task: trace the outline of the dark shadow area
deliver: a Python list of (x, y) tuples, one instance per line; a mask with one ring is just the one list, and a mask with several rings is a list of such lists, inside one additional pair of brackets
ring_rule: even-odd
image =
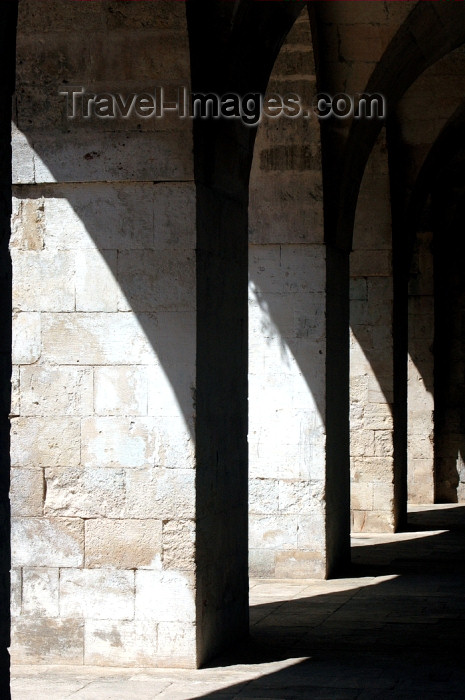
[(431, 699), (462, 698), (465, 676), (462, 660), (465, 617), (465, 508), (453, 508), (410, 513), (408, 528), (416, 532), (447, 527), (448, 531), (395, 542), (354, 547), (350, 578), (333, 592), (290, 600), (266, 602), (251, 608), (252, 628), (249, 644), (213, 661), (210, 667), (288, 662), (287, 666), (245, 683), (201, 696), (205, 698), (273, 698), (287, 700), (302, 698), (348, 699), (421, 698)]
[(465, 496), (465, 349), (464, 328), (465, 306), (465, 288), (463, 272), (463, 262), (465, 254), (465, 240), (463, 234), (463, 227), (465, 219), (465, 147), (459, 143), (452, 158), (444, 163), (437, 174), (432, 196), (435, 268), (434, 279), (436, 293), (435, 304), (435, 321), (436, 331), (434, 348), (435, 356), (435, 452), (436, 470), (435, 479), (436, 501), (442, 503), (460, 502)]

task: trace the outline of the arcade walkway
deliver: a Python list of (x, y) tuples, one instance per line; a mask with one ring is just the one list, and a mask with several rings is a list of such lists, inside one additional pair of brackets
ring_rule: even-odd
[(291, 580), (251, 582), (251, 610), (252, 636), (248, 644), (199, 671), (32, 666), (14, 667), (12, 673), (12, 700), (188, 700), (196, 698), (256, 700), (372, 700), (397, 699), (446, 700), (450, 698), (465, 698), (464, 634), (465, 630), (465, 505), (415, 506), (410, 509), (408, 532), (395, 535), (356, 535), (353, 539), (352, 569), (342, 578), (329, 581)]

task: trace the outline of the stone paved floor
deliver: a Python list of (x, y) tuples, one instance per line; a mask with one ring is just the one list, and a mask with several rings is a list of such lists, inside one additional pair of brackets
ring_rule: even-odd
[(209, 667), (198, 671), (173, 670), (18, 666), (12, 669), (12, 700), (163, 700), (188, 700), (202, 698), (254, 700), (371, 700), (384, 698), (430, 700), (465, 699), (465, 506), (418, 506), (411, 509), (408, 532), (390, 536), (356, 535), (353, 539), (352, 566), (346, 577), (323, 582), (309, 580), (251, 581), (251, 640), (239, 649), (214, 661)]

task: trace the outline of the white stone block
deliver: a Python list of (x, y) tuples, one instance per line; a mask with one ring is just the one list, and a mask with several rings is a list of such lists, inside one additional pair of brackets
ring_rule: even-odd
[(84, 419), (82, 423), (82, 466), (87, 467), (120, 467), (134, 468), (149, 467), (154, 464), (156, 452), (156, 437), (154, 421), (149, 418), (142, 418), (100, 417)]
[(125, 504), (125, 473), (123, 469), (92, 468), (71, 468), (60, 468), (46, 469), (45, 474), (47, 485), (45, 505), (45, 514), (50, 515), (56, 515), (85, 518), (106, 517), (114, 518), (123, 515)]
[(150, 519), (138, 520), (122, 520), (92, 519), (85, 522), (85, 567), (92, 568), (139, 569), (144, 568), (150, 569), (159, 566), (162, 549), (162, 521)]
[(17, 188), (18, 197), (13, 196), (12, 201), (11, 235), (9, 244), (11, 249), (39, 251), (44, 249), (45, 242), (44, 209), (44, 197), (29, 199), (23, 195), (22, 188)]
[(163, 524), (163, 531), (162, 535), (163, 545), (163, 568), (166, 570), (178, 570), (193, 571), (195, 568), (195, 541), (196, 539), (195, 522), (191, 520), (171, 520)]
[(13, 518), (11, 527), (12, 535), (11, 543), (13, 562), (14, 566), (65, 567), (82, 566), (84, 559), (84, 530), (83, 521), (76, 519), (54, 518)]
[(10, 612), (13, 619), (21, 615), (22, 599), (22, 568), (13, 568), (10, 572)]
[(67, 415), (72, 416), (88, 416), (92, 414), (93, 377), (91, 368), (28, 366), (20, 369), (21, 386), (21, 416), (30, 416), (54, 417)]
[(11, 512), (12, 516), (41, 516), (43, 513), (44, 489), (44, 476), (42, 470), (34, 469), (22, 469), (12, 468), (10, 474), (10, 496)]
[(315, 499), (312, 505), (312, 510), (311, 514), (303, 514), (298, 516), (297, 543), (299, 550), (308, 550), (321, 553), (323, 558), (325, 550), (326, 514), (325, 503), (323, 498), (318, 499), (320, 500)]
[(13, 310), (18, 311), (70, 312), (75, 310), (75, 262), (73, 257), (70, 253), (63, 251), (28, 251), (12, 249), (13, 279)]
[(270, 516), (250, 515), (249, 545), (251, 548), (278, 549), (297, 549), (297, 534), (298, 524), (297, 517), (284, 515), (278, 518), (273, 515)]
[(41, 355), (41, 313), (35, 313), (23, 312), (23, 313), (13, 313), (12, 360), (14, 364), (33, 364), (39, 360)]
[(51, 618), (59, 616), (59, 599), (58, 590), (59, 572), (57, 568), (34, 568), (34, 569), (23, 569), (22, 606), (22, 612), (26, 615), (31, 615), (35, 617), (47, 617)]
[(291, 514), (306, 514), (310, 512), (315, 504), (321, 499), (321, 495), (319, 485), (312, 482), (302, 481), (279, 480), (279, 509), (280, 513)]
[(138, 620), (134, 621), (118, 620), (117, 622), (105, 620), (95, 620), (91, 619), (85, 621), (85, 655), (84, 660), (85, 664), (99, 666), (119, 666), (152, 667), (156, 665), (156, 656), (158, 648), (158, 634), (157, 625), (150, 621)]
[(134, 571), (128, 571), (75, 569), (67, 569), (60, 572), (60, 609), (61, 617), (78, 619), (82, 618), (98, 620), (132, 620), (134, 616)]
[(77, 466), (80, 461), (80, 423), (79, 419), (69, 417), (63, 418), (30, 417), (26, 418), (14, 418), (11, 423), (11, 466), (28, 467), (61, 466)]
[(145, 620), (152, 620), (156, 622), (181, 622), (185, 624), (195, 621), (195, 595), (193, 574), (185, 572), (169, 571), (136, 571), (136, 619)]
[(94, 371), (94, 406), (96, 414), (102, 416), (143, 416), (147, 415), (148, 393), (148, 381), (147, 376), (148, 368), (141, 366), (111, 366), (109, 367), (96, 367)]
[(269, 479), (249, 478), (249, 512), (255, 514), (268, 514), (277, 513), (279, 509), (279, 493), (278, 489), (279, 483), (277, 479)]
[(15, 622), (12, 628), (11, 653), (13, 663), (30, 664), (58, 664), (82, 665), (84, 653), (84, 628), (82, 620), (61, 620), (57, 618), (38, 618), (25, 616)]
[[(158, 364), (156, 338), (158, 321), (155, 317), (148, 315), (138, 317), (131, 313), (76, 313), (74, 314), (42, 314), (42, 334), (43, 352), (48, 362), (57, 364), (106, 365), (124, 365), (130, 357), (133, 364)], [(154, 347), (150, 344), (153, 338)]]
[(14, 124), (12, 127), (12, 183), (29, 183), (34, 182), (34, 155), (27, 136), (20, 131)]
[(10, 416), (16, 416), (20, 415), (20, 405), (21, 401), (20, 388), (20, 375), (18, 366), (13, 366), (11, 370), (11, 393)]
[(144, 470), (128, 470), (126, 477), (127, 507), (126, 518), (149, 518), (155, 516), (161, 520), (182, 519), (193, 519), (195, 515), (195, 471), (191, 469), (163, 469), (156, 468)]
[(158, 626), (158, 659), (166, 659), (166, 665), (173, 665), (194, 668), (196, 667), (196, 630), (195, 625), (191, 623), (175, 622), (160, 622)]
[(93, 249), (75, 251), (76, 279), (76, 312), (116, 312), (118, 308), (118, 302), (121, 292), (117, 279), (117, 250), (111, 250), (97, 251)]
[(175, 373), (169, 369), (165, 370), (159, 366), (152, 366), (147, 369), (148, 397), (148, 415), (160, 418), (175, 417), (184, 417), (184, 429), (181, 425), (179, 430), (186, 430), (188, 425), (189, 429), (193, 431), (194, 399), (196, 379), (195, 374), (195, 360), (186, 356), (183, 364), (178, 364)]

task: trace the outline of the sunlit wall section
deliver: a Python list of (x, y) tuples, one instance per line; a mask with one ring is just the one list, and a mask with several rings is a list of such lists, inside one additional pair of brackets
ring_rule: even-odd
[[(325, 507), (324, 500), (325, 466), (325, 249), (323, 245), (323, 224), (321, 159), (318, 121), (313, 113), (310, 119), (264, 118), (258, 130), (250, 185), (249, 336), (249, 502), (250, 506), (249, 537), (251, 574), (264, 577), (319, 577), (325, 574)], [(311, 37), (308, 15), (303, 13), (291, 31), (276, 62), (268, 88), (268, 95), (295, 93), (307, 104), (311, 104), (316, 91)]]
[(14, 400), (12, 408), (12, 474), (11, 478), (13, 581), (12, 659), (17, 662), (141, 666), (196, 664), (194, 569), (195, 466), (193, 441), (195, 378), (195, 198), (193, 182), (191, 123), (174, 116), (149, 120), (134, 111), (126, 118), (95, 110), (86, 119), (80, 97), (71, 120), (63, 92), (73, 85), (89, 93), (129, 95), (152, 90), (157, 84), (188, 85), (190, 68), (185, 9), (183, 3), (92, 3), (24, 1), (20, 3), (14, 143), (14, 205), (11, 250), (14, 273)]

